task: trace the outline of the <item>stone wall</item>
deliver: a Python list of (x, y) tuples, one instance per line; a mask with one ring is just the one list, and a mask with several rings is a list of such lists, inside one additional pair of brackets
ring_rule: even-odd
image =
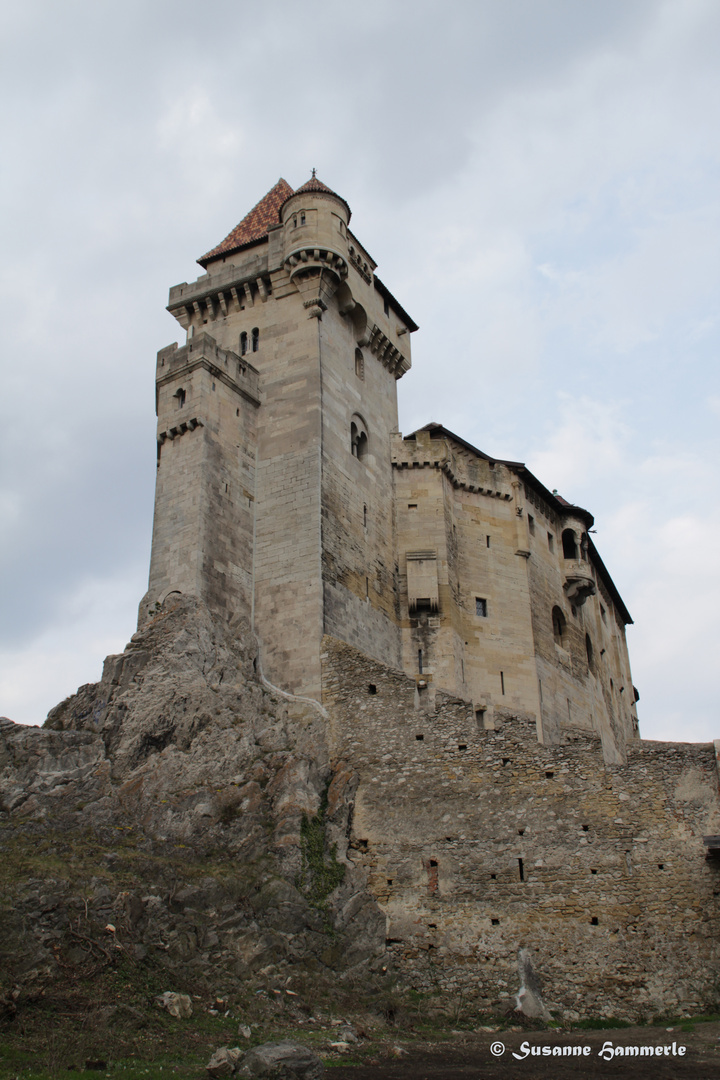
[(324, 702), (331, 715), (332, 754), (347, 759), (359, 775), (349, 855), (367, 872), (372, 893), (387, 915), (387, 945), (405, 983), (421, 991), (440, 990), (468, 993), (481, 1008), (498, 1009), (518, 990), (516, 950), (532, 950), (549, 1005), (567, 1014), (616, 1015), (628, 1018), (718, 1008), (720, 865), (706, 858), (702, 836), (720, 831), (720, 797), (713, 745), (632, 742), (627, 765), (604, 764), (600, 738), (589, 732), (565, 732), (557, 746), (539, 745), (532, 721), (507, 716), (494, 731), (478, 729), (470, 704), (435, 689), (418, 690), (415, 680), (369, 659), (343, 643), (324, 639)]

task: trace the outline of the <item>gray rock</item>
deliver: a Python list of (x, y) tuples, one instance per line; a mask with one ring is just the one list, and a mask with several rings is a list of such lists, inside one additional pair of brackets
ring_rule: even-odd
[(237, 1076), (245, 1078), (268, 1078), (268, 1080), (321, 1080), (325, 1071), (321, 1060), (312, 1050), (290, 1041), (265, 1044), (254, 1048), (245, 1055), (237, 1069)]
[(165, 992), (156, 999), (157, 1004), (162, 1008), (166, 1009), (170, 1015), (176, 1018), (181, 1019), (189, 1018), (193, 1012), (191, 999), (189, 995), (173, 992)]
[(242, 1052), (238, 1047), (232, 1048), (220, 1047), (212, 1056), (206, 1067), (206, 1070), (210, 1077), (228, 1077), (233, 1075)]

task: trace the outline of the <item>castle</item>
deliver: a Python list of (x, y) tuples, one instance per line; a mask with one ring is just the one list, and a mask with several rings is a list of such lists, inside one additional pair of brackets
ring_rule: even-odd
[[(158, 472), (149, 589), (140, 606), (139, 629), (121, 655), (107, 657), (100, 683), (86, 685), (50, 713), (45, 730), (0, 724), (1, 796), (9, 834), (61, 824), (62, 839), (91, 825), (114, 844), (118, 831), (139, 832), (144, 846), (211, 874), (203, 916), (190, 906), (157, 895), (157, 878), (134, 885), (144, 948), (176, 949), (209, 972), (229, 963), (238, 980), (268, 964), (310, 960), (330, 970), (380, 970), (415, 991), (471, 1000), (473, 1009), (495, 1014), (517, 1000), (534, 1015), (651, 1017), (699, 1014), (720, 1005), (720, 745), (647, 742), (639, 737), (624, 628), (631, 619), (590, 537), (592, 516), (545, 488), (523, 464), (491, 458), (435, 422), (404, 438), (397, 431), (396, 381), (410, 369), (410, 336), (417, 326), (375, 273), (375, 263), (349, 229), (348, 203), (314, 177), (296, 192), (282, 179), (201, 263), (206, 274), (171, 290), (169, 308), (187, 332), (187, 342), (162, 349), (157, 360)], [(339, 864), (322, 908), (334, 931), (326, 936), (302, 887), (303, 831), (310, 818), (323, 830), (323, 851)], [(54, 912), (55, 903), (17, 900), (42, 949), (56, 929), (35, 919), (38, 908)], [(548, 1005), (534, 999), (525, 961), (531, 951)], [(134, 850), (122, 881), (143, 872)], [(69, 899), (73, 920), (88, 901)], [(106, 926), (112, 912), (98, 909), (98, 927)], [(164, 910), (162, 928), (145, 910)]]
[(597, 733), (607, 762), (622, 762), (639, 729), (624, 628), (632, 620), (590, 537), (593, 516), (550, 491), (521, 463), (494, 459), (435, 422), (404, 438), (398, 432), (397, 382), (411, 367), (410, 336), (419, 327), (376, 274), (376, 263), (351, 230), (349, 205), (314, 175), (295, 192), (282, 178), (221, 243), (198, 260), (206, 273), (171, 289), (168, 308), (186, 332), (186, 343), (162, 348), (157, 359), (158, 469), (149, 589), (140, 606), (140, 626), (172, 592), (201, 596), (221, 617), (247, 616), (260, 641), (264, 675), (287, 692), (320, 699), (325, 634), (415, 678), (418, 708), (430, 708), (438, 688), (470, 703), (479, 729), (491, 730), (502, 717), (521, 716), (533, 722), (540, 743), (554, 745), (569, 731)]

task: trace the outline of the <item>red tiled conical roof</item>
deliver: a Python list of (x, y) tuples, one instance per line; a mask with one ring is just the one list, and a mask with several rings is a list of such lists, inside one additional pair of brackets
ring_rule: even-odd
[(276, 184), (257, 204), (228, 235), (221, 243), (196, 261), (205, 269), (210, 261), (218, 257), (235, 251), (265, 239), (270, 226), (278, 224), (280, 207), (293, 193), (293, 188), (281, 177)]
[(348, 214), (348, 222), (351, 215), (351, 210), (346, 200), (336, 192), (330, 188), (316, 177), (314, 169), (313, 174), (310, 179), (295, 191), (288, 194), (284, 202), (293, 195), (311, 192), (330, 195), (340, 200), (346, 207)]

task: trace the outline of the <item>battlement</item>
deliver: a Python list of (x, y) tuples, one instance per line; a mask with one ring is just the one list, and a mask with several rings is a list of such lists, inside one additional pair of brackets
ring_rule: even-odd
[(159, 351), (157, 355), (156, 384), (161, 386), (174, 381), (178, 376), (188, 374), (201, 367), (233, 389), (255, 405), (260, 405), (259, 382), (259, 373), (246, 359), (229, 350), (221, 348), (209, 333), (201, 333), (190, 339), (187, 344), (181, 347), (174, 343)]

